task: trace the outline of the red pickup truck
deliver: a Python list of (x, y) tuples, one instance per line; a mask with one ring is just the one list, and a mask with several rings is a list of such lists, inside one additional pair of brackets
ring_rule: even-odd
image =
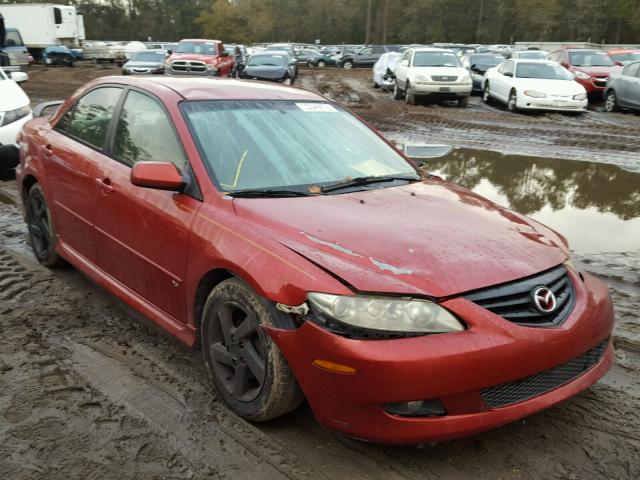
[(166, 61), (165, 73), (171, 75), (190, 75), (213, 76), (231, 76), (235, 66), (235, 59), (226, 52), (225, 53), (223, 42), (218, 40), (194, 39), (183, 39), (179, 43), (175, 50), (171, 52)]

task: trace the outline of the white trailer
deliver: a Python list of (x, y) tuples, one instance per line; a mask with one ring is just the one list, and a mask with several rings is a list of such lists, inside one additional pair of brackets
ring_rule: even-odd
[(26, 46), (35, 57), (40, 57), (43, 49), (50, 45), (60, 44), (73, 48), (79, 48), (84, 37), (84, 25), (82, 15), (78, 15), (75, 6), (71, 6), (56, 4), (45, 3), (41, 4), (0, 4), (0, 12), (4, 17), (6, 27), (13, 27), (19, 30)]

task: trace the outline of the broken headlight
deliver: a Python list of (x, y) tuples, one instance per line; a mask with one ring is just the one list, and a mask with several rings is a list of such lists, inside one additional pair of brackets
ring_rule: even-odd
[(460, 331), (464, 330), (463, 324), (452, 315), (449, 311), (430, 301), (417, 299), (364, 296), (342, 296), (313, 292), (308, 294), (308, 299), (313, 311), (321, 317), (335, 321), (344, 326), (381, 333), (418, 335)]

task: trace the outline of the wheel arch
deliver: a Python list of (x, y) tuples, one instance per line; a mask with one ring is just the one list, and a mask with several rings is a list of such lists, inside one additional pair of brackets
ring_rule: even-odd
[(201, 348), (201, 335), (200, 330), (204, 308), (205, 304), (210, 293), (217, 285), (230, 278), (241, 278), (225, 268), (213, 268), (204, 274), (200, 279), (195, 289), (194, 296), (193, 309), (195, 333), (195, 339), (194, 348)]

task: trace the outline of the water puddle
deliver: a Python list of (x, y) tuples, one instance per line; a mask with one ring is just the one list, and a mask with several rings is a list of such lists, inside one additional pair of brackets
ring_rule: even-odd
[(640, 249), (640, 173), (633, 173), (612, 165), (575, 161), (501, 154), (488, 151), (457, 149), (446, 157), (429, 161), (429, 171), (451, 181), (466, 187), (496, 203), (531, 217), (561, 233), (569, 240), (571, 248), (579, 253), (635, 251)]

